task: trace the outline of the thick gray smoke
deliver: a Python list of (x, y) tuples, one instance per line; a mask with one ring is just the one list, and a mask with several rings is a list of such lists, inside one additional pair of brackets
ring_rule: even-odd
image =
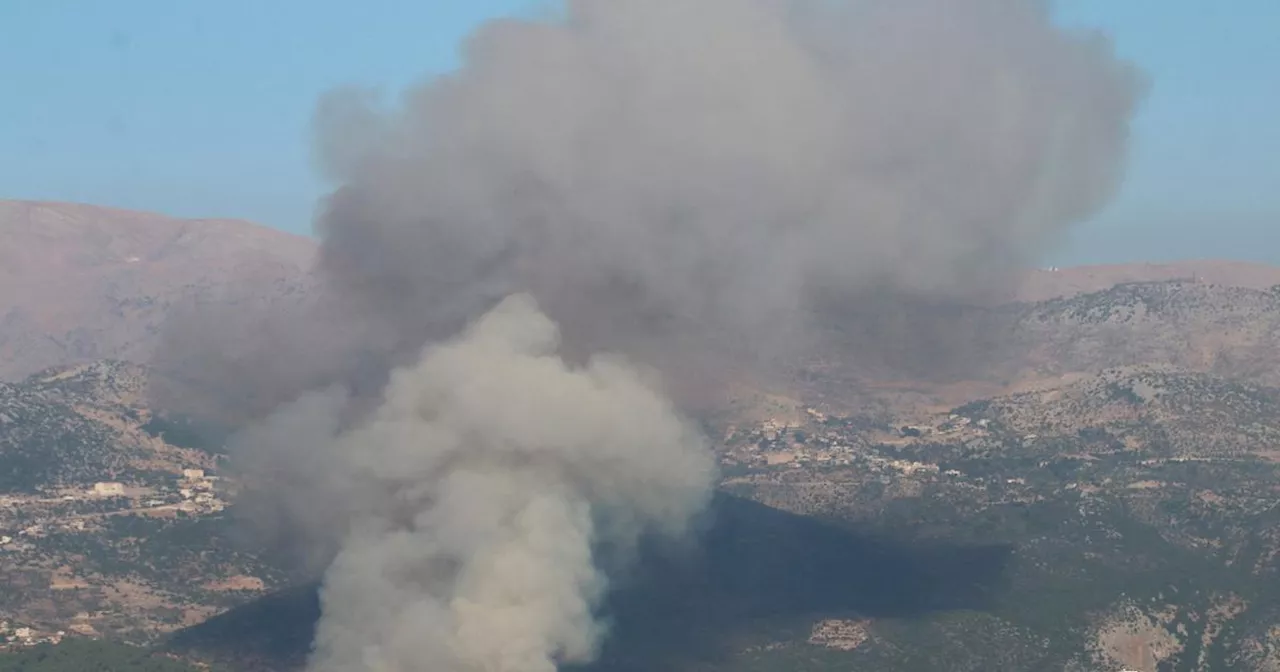
[[(719, 348), (759, 356), (781, 352), (832, 307), (905, 297), (939, 300), (984, 291), (1103, 204), (1117, 182), (1139, 82), (1098, 36), (1067, 34), (1052, 26), (1046, 3), (1022, 0), (571, 0), (554, 18), (491, 22), (469, 41), (461, 70), (416, 88), (394, 109), (381, 109), (359, 93), (337, 93), (320, 106), (319, 159), (326, 174), (339, 183), (319, 221), (326, 304), (382, 360), (390, 381), (373, 397), (336, 389), (302, 395), (240, 436), (241, 450), (272, 484), (286, 528), (312, 543), (333, 544), (313, 670), (540, 672), (592, 657), (602, 630), (595, 617), (606, 581), (595, 553), (606, 547), (621, 555), (647, 532), (678, 533), (705, 500), (713, 479), (709, 456), (656, 386), (625, 364), (588, 355), (603, 348), (655, 366), (665, 375)], [(303, 346), (288, 358), (259, 354), (254, 361), (307, 370), (278, 376), (294, 385), (347, 376), (357, 346)], [(248, 375), (251, 388), (272, 383)]]
[(1119, 174), (1137, 80), (1099, 37), (1067, 35), (1051, 26), (1046, 3), (1020, 0), (570, 0), (559, 21), (498, 21), (485, 26), (468, 42), (463, 70), (410, 92), (399, 109), (381, 112), (356, 93), (336, 94), (319, 114), (321, 164), (341, 184), (323, 216), (324, 263), (363, 303), (410, 341), (447, 333), (483, 306), (513, 291), (531, 291), (563, 327), (570, 342), (667, 353), (697, 337), (768, 353), (798, 334), (824, 293), (886, 292), (937, 297), (980, 291), (1035, 255), (1108, 198)]

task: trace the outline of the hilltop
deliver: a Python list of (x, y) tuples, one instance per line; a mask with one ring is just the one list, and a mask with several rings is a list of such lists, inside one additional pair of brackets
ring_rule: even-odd
[(256, 301), (306, 292), (315, 245), (312, 240), (242, 221), (215, 219), (178, 219), (156, 214), (77, 204), (0, 200), (0, 380), (17, 380), (47, 367), (107, 358), (146, 362), (155, 346), (166, 314), (183, 301), (204, 293), (239, 292)]
[(1182, 281), (1255, 289), (1266, 289), (1280, 284), (1280, 267), (1260, 263), (1235, 261), (1203, 259), (1172, 262), (1089, 265), (1035, 270), (1026, 273), (1013, 291), (1006, 296), (1006, 300), (1022, 302), (1035, 302), (1101, 291), (1121, 284), (1151, 282)]
[[(150, 363), (167, 315), (197, 297), (216, 297), (225, 302), (295, 305), (306, 301), (316, 282), (311, 272), (317, 249), (314, 240), (243, 221), (216, 219), (179, 219), (156, 214), (69, 203), (0, 200), (0, 380), (16, 381), (47, 367), (109, 359)], [(1223, 350), (1217, 328), (1229, 317), (1230, 302), (1246, 294), (1255, 306), (1268, 289), (1280, 284), (1280, 267), (1241, 262), (1203, 260), (1160, 264), (1141, 263), (1029, 271), (991, 306), (930, 312), (920, 331), (956, 332), (990, 343), (982, 356), (1006, 365), (1010, 344), (1026, 349), (1028, 342), (1010, 342), (1018, 335), (1042, 336), (1049, 328), (1071, 327), (1054, 336), (1056, 342), (1071, 342), (1079, 331), (1083, 343), (1096, 339), (1105, 326), (1079, 319), (1078, 298), (1094, 295), (1095, 300), (1130, 300), (1144, 283), (1170, 287), (1189, 287), (1204, 302), (1217, 305), (1212, 312), (1187, 314), (1183, 326), (1201, 330), (1196, 348), (1203, 351)], [(1033, 320), (1013, 323), (1019, 308), (1039, 306), (1040, 329)], [(939, 344), (907, 339), (907, 345), (928, 349)], [(1054, 310), (1064, 319), (1050, 323)]]
[(1017, 302), (991, 306), (954, 306), (885, 316), (886, 323), (901, 322), (889, 339), (883, 332), (865, 338), (856, 322), (851, 330), (835, 333), (823, 354), (804, 363), (797, 375), (777, 385), (792, 396), (844, 411), (881, 407), (939, 410), (974, 399), (1042, 388), (1054, 388), (1107, 368), (1157, 364), (1272, 385), (1280, 384), (1280, 287), (1254, 288), (1180, 279), (1123, 283), (1102, 290), (1031, 302)]

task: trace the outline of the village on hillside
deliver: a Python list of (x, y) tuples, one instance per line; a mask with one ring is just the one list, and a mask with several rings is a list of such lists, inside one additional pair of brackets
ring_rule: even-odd
[[(164, 486), (139, 486), (113, 481), (96, 482), (89, 488), (65, 488), (52, 493), (0, 495), (0, 561), (15, 565), (28, 564), (22, 560), (39, 560), (43, 544), (53, 536), (82, 535), (88, 536), (109, 533), (111, 519), (133, 516), (155, 519), (196, 519), (220, 514), (227, 506), (228, 490), (218, 477), (199, 468), (187, 468)], [(33, 646), (45, 642), (56, 643), (69, 634), (94, 637), (101, 634), (91, 623), (111, 614), (81, 612), (61, 629), (38, 623), (23, 623), (0, 619), (0, 645), (11, 647)], [(57, 593), (90, 588), (90, 577), (79, 575), (75, 566), (51, 568), (48, 590)]]

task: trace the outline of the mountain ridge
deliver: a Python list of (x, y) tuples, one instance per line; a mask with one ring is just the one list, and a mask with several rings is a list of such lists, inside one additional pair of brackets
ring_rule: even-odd
[[(0, 380), (16, 381), (50, 367), (111, 358), (149, 364), (171, 313), (201, 298), (272, 305), (307, 301), (318, 283), (313, 267), (319, 245), (314, 239), (241, 220), (210, 218), (184, 219), (158, 214), (84, 204), (0, 199)], [(996, 300), (1001, 305), (1069, 299), (1126, 283), (1177, 281), (1261, 290), (1280, 284), (1280, 267), (1248, 262), (1194, 260), (1178, 262), (1099, 265), (1028, 270)]]
[(0, 380), (17, 380), (48, 367), (107, 358), (146, 362), (156, 344), (166, 316), (179, 305), (200, 295), (241, 293), (250, 296), (285, 296), (307, 291), (315, 245), (310, 239), (232, 219), (176, 219), (161, 215), (78, 204), (0, 200)]

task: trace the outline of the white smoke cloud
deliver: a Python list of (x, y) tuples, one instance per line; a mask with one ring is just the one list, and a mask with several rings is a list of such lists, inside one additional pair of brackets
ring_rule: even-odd
[(322, 595), (324, 612), (310, 669), (316, 672), (487, 670), (554, 671), (557, 663), (590, 661), (603, 633), (594, 616), (608, 582), (596, 565), (598, 548), (625, 554), (645, 534), (680, 535), (709, 497), (716, 469), (700, 438), (644, 375), (621, 360), (600, 356), (577, 368), (558, 357), (558, 331), (526, 295), (507, 298), (455, 340), (428, 348), (414, 365), (395, 371), (376, 410), (346, 427), (336, 425), (344, 400), (331, 393), (317, 394), (285, 408), (240, 439), (255, 450), (272, 445), (305, 446), (305, 452), (289, 454), (286, 460), (303, 459), (308, 477), (285, 497), (315, 508), (313, 535), (331, 533), (340, 550), (326, 573)]

